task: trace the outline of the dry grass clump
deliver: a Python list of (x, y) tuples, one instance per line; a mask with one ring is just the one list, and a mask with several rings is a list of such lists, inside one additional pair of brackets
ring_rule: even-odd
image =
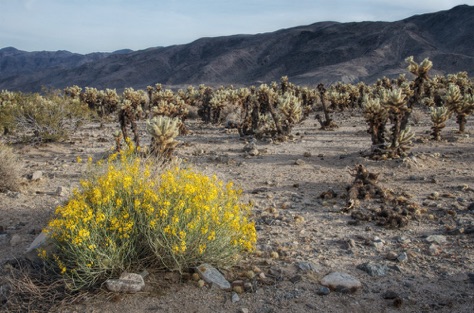
[(89, 292), (72, 293), (67, 290), (59, 275), (55, 276), (42, 265), (30, 262), (25, 259), (11, 261), (4, 265), (0, 281), (0, 312), (60, 312), (62, 307), (83, 301), (95, 295)]
[(14, 152), (12, 148), (5, 144), (0, 141), (0, 177), (2, 178), (0, 181), (0, 193), (8, 190), (13, 191), (18, 191), (20, 186), (20, 173), (21, 165), (17, 156)]

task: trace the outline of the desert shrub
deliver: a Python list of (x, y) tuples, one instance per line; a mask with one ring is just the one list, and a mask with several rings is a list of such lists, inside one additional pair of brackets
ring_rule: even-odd
[(77, 128), (88, 116), (88, 109), (82, 105), (77, 99), (64, 99), (58, 96), (52, 95), (48, 97), (44, 97), (38, 94), (34, 94), (24, 98), (22, 102), (17, 107), (15, 111), (15, 122), (18, 129), (25, 132), (24, 141), (39, 142), (59, 141), (67, 138), (71, 132)]
[(250, 207), (239, 201), (240, 191), (234, 188), (232, 183), (225, 184), (215, 177), (209, 177), (189, 169), (175, 168), (164, 170), (153, 170), (153, 163), (141, 159), (130, 149), (112, 155), (104, 165), (92, 165), (92, 174), (81, 182), (81, 188), (76, 191), (66, 204), (57, 208), (54, 217), (49, 223), (47, 230), (55, 249), (48, 254), (43, 250), (38, 253), (50, 262), (63, 275), (71, 290), (95, 285), (125, 270), (136, 270), (144, 266), (181, 271), (201, 262), (228, 266), (237, 261), (237, 256), (244, 251), (252, 250), (256, 241), (256, 230), (249, 217)]
[(16, 154), (14, 152), (12, 148), (0, 142), (0, 178), (1, 176), (0, 185), (0, 191), (4, 191), (8, 190), (13, 191), (18, 191), (20, 184), (20, 173), (21, 165)]
[(15, 129), (15, 111), (19, 102), (22, 97), (21, 93), (16, 93), (5, 90), (0, 91), (0, 133), (7, 134), (11, 132)]

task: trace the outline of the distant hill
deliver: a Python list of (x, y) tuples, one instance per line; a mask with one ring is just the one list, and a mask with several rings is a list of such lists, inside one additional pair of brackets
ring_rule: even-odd
[(121, 50), (111, 53), (95, 53), (83, 55), (64, 51), (24, 52), (11, 47), (0, 49), (0, 88), (15, 91), (39, 91), (42, 86), (60, 88), (73, 85), (122, 89), (126, 87), (142, 88), (159, 83), (172, 87), (201, 84), (218, 85), (225, 84), (246, 85), (274, 81), (286, 74), (293, 83), (308, 85), (338, 81), (351, 82), (365, 81), (370, 83), (383, 76), (393, 77), (406, 72), (405, 58), (413, 54), (417, 62), (428, 56), (434, 62), (434, 73), (453, 73), (466, 70), (472, 76), (474, 72), (474, 6), (462, 5), (447, 11), (418, 15), (397, 22), (358, 22), (348, 23), (324, 22), (254, 35), (238, 35), (199, 39), (189, 44), (151, 48), (139, 51)]

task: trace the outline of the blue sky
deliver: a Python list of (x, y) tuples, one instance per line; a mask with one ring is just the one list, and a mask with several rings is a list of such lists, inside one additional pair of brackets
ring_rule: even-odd
[(328, 1), (310, 0), (200, 0), (72, 0), (0, 0), (0, 48), (11, 46), (21, 50), (32, 51), (51, 50), (66, 50), (77, 53), (108, 52), (126, 48), (137, 50), (158, 46), (165, 46), (188, 43), (201, 37), (211, 37), (236, 34), (254, 34), (324, 21), (348, 22), (353, 21), (395, 21), (417, 14), (429, 13), (449, 9), (460, 4), (474, 5), (474, 0), (417, 0), (332, 0)]

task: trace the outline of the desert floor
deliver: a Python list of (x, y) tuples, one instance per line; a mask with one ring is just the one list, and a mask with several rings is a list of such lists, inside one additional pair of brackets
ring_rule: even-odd
[[(232, 297), (232, 293), (208, 286), (200, 287), (192, 280), (173, 273), (152, 272), (145, 279), (147, 285), (142, 293), (113, 295), (105, 292), (86, 301), (62, 306), (61, 312), (361, 312), (473, 312), (474, 301), (474, 136), (456, 133), (457, 125), (452, 119), (443, 131), (443, 142), (429, 141), (430, 123), (427, 112), (418, 112), (419, 121), (411, 127), (417, 135), (408, 158), (375, 162), (364, 156), (370, 148), (370, 139), (361, 112), (334, 113), (334, 119), (340, 127), (332, 131), (321, 131), (316, 120), (309, 118), (293, 130), (294, 137), (286, 142), (257, 141), (258, 155), (252, 157), (242, 150), (247, 142), (239, 137), (237, 131), (220, 126), (206, 125), (197, 120), (188, 120), (191, 134), (178, 138), (182, 142), (175, 154), (195, 168), (209, 174), (214, 174), (226, 181), (232, 180), (244, 190), (244, 200), (254, 202), (254, 216), (258, 233), (258, 253), (247, 258), (237, 267), (221, 270), (229, 281), (246, 280), (245, 273), (249, 270), (262, 274), (253, 280), (253, 290)], [(56, 206), (65, 201), (84, 173), (87, 164), (76, 162), (77, 157), (100, 159), (114, 146), (112, 132), (118, 129), (118, 124), (111, 123), (101, 130), (96, 123), (79, 128), (66, 142), (35, 146), (20, 144), (13, 145), (23, 164), (24, 183), (20, 192), (0, 193), (0, 226), (4, 227), (0, 240), (0, 264), (5, 265), (7, 260), (22, 258), (24, 251), (50, 219)], [(350, 172), (358, 164), (363, 164), (370, 172), (379, 173), (379, 185), (419, 206), (421, 213), (402, 228), (380, 226), (374, 221), (359, 221), (350, 216), (356, 209), (342, 212), (347, 205), (347, 188), (354, 180)], [(322, 296), (320, 280), (333, 271), (344, 272), (360, 280), (363, 288), (353, 293), (334, 291)], [(372, 276), (356, 266), (368, 262), (387, 269), (381, 276)], [(360, 201), (360, 209), (368, 211), (385, 206), (380, 199)], [(28, 178), (36, 171), (42, 171), (41, 179), (34, 181)], [(468, 121), (467, 130), (473, 132), (472, 118)]]

